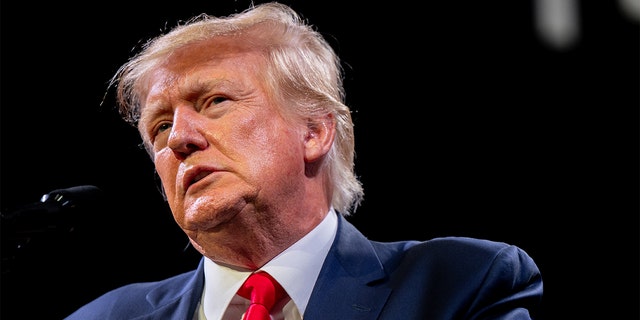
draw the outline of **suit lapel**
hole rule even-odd
[[[326,258],[315,285],[304,315],[304,320],[325,319],[376,319],[391,291],[381,280],[386,277],[380,261],[368,240],[351,224],[339,214],[338,230],[334,242]]]
[[[148,315],[139,319],[177,319],[192,320],[195,312],[203,292],[204,284],[204,258],[202,258],[195,272],[191,272],[191,276],[180,281],[174,281],[158,287],[154,289],[147,294],[147,302],[151,304],[154,311]]]

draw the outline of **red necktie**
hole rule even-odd
[[[262,271],[253,274],[247,279],[238,291],[239,295],[252,301],[245,314],[244,320],[270,320],[270,309],[274,306],[276,302],[280,300],[286,295],[285,291],[279,283],[267,273]]]

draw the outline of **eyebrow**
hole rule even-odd
[[[207,79],[198,79],[188,80],[179,87],[180,100],[194,101],[204,93],[218,88],[228,94],[230,92],[233,94],[238,94],[237,90],[233,88],[230,80],[222,78],[211,78]],[[161,99],[155,99],[140,109],[140,117],[138,123],[143,123],[155,118],[164,113],[168,113],[171,109],[171,105],[165,102],[164,95],[159,95]],[[170,86],[165,84],[166,87]]]

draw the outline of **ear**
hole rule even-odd
[[[305,163],[312,163],[318,160],[328,153],[333,143],[335,136],[335,120],[332,114],[327,114],[325,117],[310,119],[307,125],[307,131],[305,139]]]

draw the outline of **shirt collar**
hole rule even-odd
[[[298,308],[301,315],[305,310],[318,275],[335,236],[337,228],[337,219],[336,212],[331,208],[328,215],[324,218],[322,222],[305,236],[270,261],[260,269],[269,273],[282,285]],[[251,273],[251,271],[236,270],[216,263],[206,257],[204,263],[205,285],[203,296],[203,306],[207,319],[220,319],[224,313],[228,305],[242,284]]]

